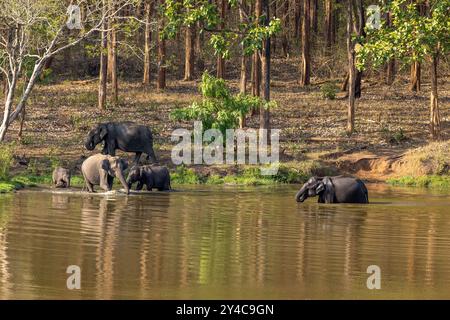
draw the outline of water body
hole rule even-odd
[[[56,193],[40,190],[26,191],[0,196],[0,298],[117,299],[317,299],[450,298],[450,192],[400,188],[381,185],[369,185],[370,205],[326,205],[316,203],[316,199],[309,199],[303,204],[296,203],[293,196],[300,186],[244,187],[182,187],[180,192],[165,193],[157,192],[126,196],[120,194],[98,195]],[[81,269],[81,290],[69,290],[66,285],[68,265],[78,265]],[[378,265],[381,270],[381,290],[369,290],[366,285],[369,265]]]

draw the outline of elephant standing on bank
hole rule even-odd
[[[93,150],[96,145],[104,141],[104,146],[102,152],[103,156],[107,154],[115,157],[115,150],[118,149],[127,152],[135,152],[136,154],[133,164],[138,164],[142,153],[147,153],[147,160],[151,159],[152,163],[157,161],[153,148],[153,139],[151,130],[147,127],[142,125],[138,125],[132,122],[109,122],[100,124],[90,131],[85,142],[85,146],[87,150]]]
[[[123,186],[127,194],[129,194],[129,188],[124,176],[124,170],[126,170],[128,166],[127,161],[118,157],[114,157],[109,155],[96,154],[84,160],[81,169],[84,179],[89,192],[95,192],[93,186],[98,184],[104,191],[111,191],[112,189],[114,177],[118,178]]]
[[[295,198],[297,202],[302,202],[309,197],[318,196],[318,203],[368,203],[368,191],[364,183],[360,179],[346,176],[336,176],[330,177],[326,176],[324,177],[311,177],[302,187],[297,193]]]

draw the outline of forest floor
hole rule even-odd
[[[271,96],[279,106],[272,111],[272,128],[280,129],[280,162],[291,167],[308,167],[307,173],[351,173],[370,181],[382,181],[394,177],[428,174],[435,174],[434,169],[430,171],[399,164],[408,152],[429,145],[429,82],[424,78],[421,93],[409,92],[407,78],[398,77],[392,86],[385,85],[381,79],[364,79],[362,86],[362,97],[357,101],[356,114],[356,132],[349,138],[345,132],[347,117],[345,93],[338,93],[335,100],[323,99],[320,87],[326,82],[315,78],[309,88],[301,88],[296,81],[298,70],[295,64],[280,59],[274,61],[271,88]],[[97,110],[97,79],[75,81],[67,80],[52,81],[48,84],[38,84],[27,107],[21,142],[14,146],[15,160],[14,172],[31,171],[35,173],[46,171],[55,159],[72,168],[79,169],[84,158],[90,154],[84,147],[84,140],[89,130],[97,123],[109,121],[135,121],[149,126],[154,134],[155,151],[161,163],[173,169],[169,154],[174,144],[170,139],[173,130],[181,127],[192,129],[192,123],[182,123],[172,120],[169,116],[170,111],[185,106],[201,98],[198,88],[199,80],[186,82],[168,79],[168,89],[159,94],[154,87],[144,89],[138,81],[120,81],[119,103],[115,106],[108,104],[106,111]],[[449,75],[444,75],[439,80],[439,94],[443,141],[450,141],[450,94]],[[222,176],[233,173],[236,166],[193,166],[194,170],[204,175],[216,174]],[[19,125],[17,121],[10,129],[7,141],[17,140]],[[258,128],[258,115],[248,118],[247,127]],[[229,85],[237,92],[238,80],[228,80]],[[448,142],[439,144],[444,153],[450,148]],[[447,170],[448,157],[437,164]],[[429,151],[433,153],[436,148],[432,146]],[[337,85],[342,79],[334,79]],[[427,163],[425,154],[422,162]]]

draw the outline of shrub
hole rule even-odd
[[[212,128],[219,129],[224,135],[227,129],[233,129],[238,127],[240,118],[244,116],[253,108],[265,107],[268,108],[272,106],[269,104],[265,104],[261,98],[248,95],[232,95],[224,80],[216,78],[205,72],[202,77],[202,81],[200,88],[203,98],[201,102],[193,102],[190,106],[183,108],[174,110],[171,114],[171,118],[175,120],[194,120],[201,121],[203,126],[203,130],[207,130]]]
[[[13,146],[11,145],[2,145],[4,146],[0,146],[0,180],[8,180],[11,167],[13,163]]]
[[[327,99],[334,100],[336,97],[337,92],[338,94],[339,89],[336,84],[332,83],[324,83],[320,88],[322,98]]]

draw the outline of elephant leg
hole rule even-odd
[[[139,181],[136,187],[137,192],[138,191],[141,191],[143,188],[144,184],[143,183]]]
[[[114,156],[115,156],[115,152],[116,148],[114,143],[110,142],[112,143],[108,143],[108,150],[107,150],[109,155]]]
[[[109,186],[108,179],[108,174],[106,170],[100,170],[100,187],[105,191],[109,191],[111,190]]]
[[[108,174],[107,181],[108,187],[108,191],[112,190],[114,179],[114,177],[113,177],[109,175]]]
[[[146,150],[147,156],[147,160],[149,160],[153,163],[157,162],[156,156],[152,147],[151,146]]]
[[[86,181],[86,186],[88,190],[88,192],[93,193],[95,192],[93,186],[93,184],[89,183],[91,182]]]
[[[151,184],[147,184],[147,189],[148,191],[152,191],[152,185]]]
[[[140,158],[142,154],[142,152],[136,152],[135,159],[134,157],[133,165],[138,165],[139,163]]]

